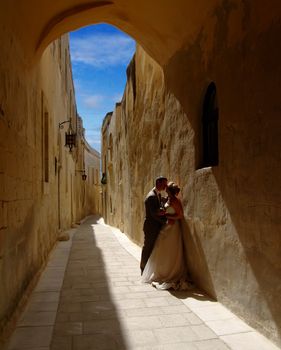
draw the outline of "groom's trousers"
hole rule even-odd
[[[140,266],[141,272],[142,273],[149,258],[151,254],[157,238],[159,233],[159,231],[152,231],[146,232],[145,230],[144,235],[144,244],[142,250]]]

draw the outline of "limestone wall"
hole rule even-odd
[[[128,71],[129,79],[121,106],[115,111],[116,126],[110,136],[110,122],[106,127],[104,144],[111,142],[114,158],[105,168],[108,176],[108,165],[112,167],[111,176],[103,187],[104,212],[107,220],[122,228],[135,240],[142,244],[143,198],[153,184],[153,178],[161,172],[181,185],[185,212],[189,262],[195,282],[280,344],[280,201],[280,43],[280,1],[246,0],[185,1],[163,2],[115,0],[112,4],[81,4],[80,0],[65,0],[58,2],[19,1],[1,1],[0,111],[0,271],[2,284],[0,294],[0,312],[1,326],[6,323],[29,282],[44,261],[56,239],[58,229],[67,227],[81,215],[81,206],[76,207],[79,190],[75,190],[77,177],[75,172],[79,155],[75,150],[72,155],[64,150],[64,130],[58,130],[57,124],[75,113],[72,108],[67,59],[64,42],[59,41],[41,56],[45,46],[62,33],[92,23],[109,22],[121,28],[138,40],[162,66],[163,71],[150,58],[139,51]],[[219,163],[217,167],[202,168],[202,105],[206,89],[211,80],[217,85],[219,114]],[[45,158],[44,122],[45,110],[49,118],[49,158]],[[102,159],[111,150],[106,147]],[[45,182],[46,168],[50,171]],[[108,215],[115,210],[116,215]]]
[[[75,205],[76,213],[75,217],[78,222],[87,215],[94,214],[101,214],[101,195],[100,172],[100,153],[93,149],[87,142],[85,138],[82,118],[78,117],[78,137],[77,148],[78,154],[76,162],[75,175],[75,192],[73,202]],[[83,175],[86,175],[86,179],[83,179]]]
[[[79,211],[81,199],[75,195],[80,191],[81,181],[76,182],[77,176],[77,159],[85,156],[76,146],[71,153],[65,146],[65,134],[70,124],[65,122],[63,130],[59,128],[59,123],[71,119],[73,129],[77,132],[77,116],[70,61],[67,35],[57,40],[47,48],[38,64],[32,68],[26,64],[22,49],[13,30],[8,30],[7,24],[0,31],[1,52],[0,65],[0,281],[0,337],[4,330],[8,329],[9,323],[32,280],[44,264],[61,231],[66,229],[89,213],[97,209],[89,200],[88,189],[84,207]],[[94,166],[99,170],[98,161]]]
[[[85,183],[86,187],[85,190],[86,198],[86,202],[88,207],[87,210],[89,214],[101,214],[102,210],[102,206],[101,201],[102,197],[101,194],[100,171],[100,154],[89,145],[85,139],[85,153],[84,157],[85,161],[85,172],[87,176]]]
[[[194,157],[188,168],[181,173],[181,182],[184,186],[183,197],[186,202],[185,213],[192,239],[190,243],[193,271],[199,283],[235,312],[242,316],[253,326],[265,333],[280,345],[281,313],[281,304],[279,296],[281,285],[280,225],[281,221],[279,181],[281,173],[280,160],[281,138],[280,97],[281,49],[276,44],[281,33],[281,27],[277,12],[260,2],[237,2],[231,8],[225,2],[215,8],[208,20],[202,26],[200,33],[170,60],[164,71],[167,88],[180,103],[190,123],[193,136],[193,147]],[[200,128],[200,118],[202,114],[202,101],[209,81],[214,81],[217,86],[219,114],[219,165],[210,169],[199,169],[202,159],[202,134]],[[180,162],[186,163],[188,157],[184,156]]]
[[[281,312],[280,293],[281,284],[280,227],[281,221],[279,180],[281,175],[280,158],[281,141],[280,96],[281,51],[277,43],[281,33],[280,22],[275,20],[273,11],[268,10],[260,23],[256,15],[261,9],[259,2],[254,9],[249,2],[238,3],[229,8],[225,3],[216,7],[197,35],[170,60],[163,70],[139,47],[128,69],[128,81],[121,104],[115,109],[104,133],[102,159],[113,157],[110,164],[106,164],[107,183],[102,190],[115,201],[105,203],[104,213],[108,223],[119,227],[141,246],[143,237],[142,228],[144,209],[143,201],[156,176],[161,174],[179,183],[185,214],[185,234],[189,267],[197,285],[226,305],[251,325],[280,345]],[[216,83],[219,114],[219,165],[211,167],[203,167],[202,124],[203,102],[207,86],[212,81]]]

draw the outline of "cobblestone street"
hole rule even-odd
[[[141,283],[139,265],[140,249],[118,230],[105,225],[94,217],[89,217],[77,228],[69,231],[71,239],[65,242],[59,242],[50,257],[48,264],[32,294],[26,309],[6,347],[9,350],[89,350],[140,349],[203,350],[277,350],[278,348],[239,319],[219,303],[211,300],[197,291],[179,292],[159,291],[149,285]]]

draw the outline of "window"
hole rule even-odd
[[[218,143],[218,115],[219,117],[217,102],[216,86],[214,82],[211,82],[208,87],[205,95],[203,107],[203,114],[202,118],[203,128],[203,167],[211,166],[215,166],[219,164]]]

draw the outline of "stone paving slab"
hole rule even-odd
[[[118,230],[104,224],[102,220],[97,220],[93,217],[89,217],[75,230],[70,231],[71,241],[59,242],[52,253],[49,262],[36,287],[12,337],[7,345],[6,350],[143,350],[279,350],[276,346],[243,322],[222,305],[209,299],[198,291],[180,292],[159,291],[149,285],[141,283],[139,269],[140,248]]]

